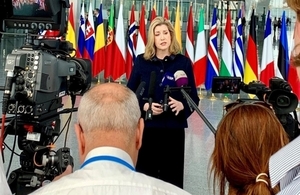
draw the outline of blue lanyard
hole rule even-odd
[[[94,157],[93,157],[87,160],[81,165],[80,169],[93,162],[98,161],[110,161],[118,163],[125,166],[133,171],[135,171],[135,168],[131,165],[125,161],[117,157],[111,156],[96,156]]]

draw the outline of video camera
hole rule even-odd
[[[5,69],[7,73],[4,89],[2,108],[2,113],[5,117],[7,113],[13,116],[9,120],[1,121],[2,127],[6,124],[5,128],[0,128],[3,133],[0,138],[5,139],[7,135],[13,135],[18,138],[18,147],[22,151],[20,155],[20,168],[11,172],[8,181],[12,192],[18,195],[27,194],[33,191],[63,172],[69,164],[73,165],[73,159],[70,153],[70,149],[65,146],[54,152],[52,145],[62,132],[60,129],[60,114],[65,113],[71,113],[77,109],[74,107],[76,96],[84,93],[91,87],[91,64],[90,60],[78,58],[70,55],[74,50],[72,44],[64,39],[67,27],[67,11],[70,5],[68,0],[31,0],[27,1],[13,0],[1,0],[0,7],[3,12],[0,15],[2,23],[2,35],[6,35],[10,29],[24,29],[27,37],[25,44],[21,48],[13,49],[11,53],[6,56]],[[57,37],[51,38],[40,37],[40,31],[51,30],[57,32]],[[70,95],[72,102],[72,108],[68,109],[63,109],[63,96]]]
[[[300,132],[298,125],[299,123],[297,118],[296,109],[298,105],[298,99],[296,95],[292,93],[292,89],[288,82],[278,77],[274,77],[269,80],[269,88],[263,83],[259,81],[253,81],[248,84],[243,83],[240,77],[214,77],[213,82],[212,93],[230,93],[235,94],[240,93],[240,89],[246,93],[251,94],[255,94],[260,101],[264,101],[272,105],[272,107],[277,117],[280,121],[289,136],[290,140],[292,140],[298,136]],[[294,117],[293,116],[289,113],[293,113]]]

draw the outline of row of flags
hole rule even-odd
[[[204,8],[200,8],[198,23],[197,39],[194,41],[194,24],[192,4],[190,4],[186,33],[185,55],[192,61],[194,71],[196,86],[205,85],[206,90],[212,89],[212,78],[216,76],[236,76],[241,77],[245,84],[255,80],[262,80],[267,86],[270,78],[277,76],[289,81],[295,94],[300,98],[300,90],[297,95],[297,90],[300,86],[294,70],[290,65],[286,29],[286,25],[282,24],[280,39],[277,67],[274,62],[272,45],[273,43],[270,10],[266,20],[265,35],[261,64],[259,68],[257,52],[256,33],[256,21],[253,9],[250,22],[250,29],[247,42],[247,49],[244,49],[244,30],[242,21],[243,13],[242,8],[239,13],[234,43],[232,45],[232,32],[230,11],[228,11],[227,16],[222,47],[221,60],[218,57],[218,45],[217,38],[218,34],[217,17],[217,8],[213,8],[213,15],[210,28],[208,45],[202,43],[206,43],[204,23]],[[123,18],[123,5],[121,0],[120,4],[116,29],[115,28],[114,4],[111,3],[107,34],[105,37],[103,22],[102,11],[102,4],[100,4],[99,15],[94,25],[91,2],[89,6],[88,18],[85,19],[85,7],[82,3],[80,18],[80,24],[77,42],[75,39],[74,18],[72,4],[69,14],[68,30],[66,39],[73,43],[76,49],[76,57],[81,57],[89,59],[93,62],[93,77],[97,76],[102,71],[104,71],[104,77],[118,80],[124,73],[129,79],[134,61],[137,55],[144,53],[147,41],[146,32],[145,15],[146,11],[144,3],[141,8],[140,21],[138,30],[134,12],[136,8],[132,4],[130,19],[127,32],[125,37]],[[177,2],[175,22],[174,26],[176,38],[182,50],[180,11],[180,3]],[[151,11],[150,23],[156,16],[156,6],[155,2]],[[167,19],[169,19],[168,9],[166,5],[163,16]],[[282,21],[285,22],[285,12],[283,12]]]

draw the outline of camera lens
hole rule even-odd
[[[277,101],[276,102],[277,106],[282,107],[286,107],[290,105],[290,98],[284,95],[281,95],[277,97]]]

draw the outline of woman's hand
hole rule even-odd
[[[183,102],[178,101],[171,97],[169,97],[169,105],[172,110],[172,112],[175,112],[175,116],[176,116],[178,115],[180,111],[184,109],[184,107],[182,103]]]
[[[162,113],[163,112],[162,105],[158,103],[152,103],[151,109],[153,113],[153,115],[158,115]],[[143,107],[143,110],[146,111],[149,109],[149,103],[145,103]]]

